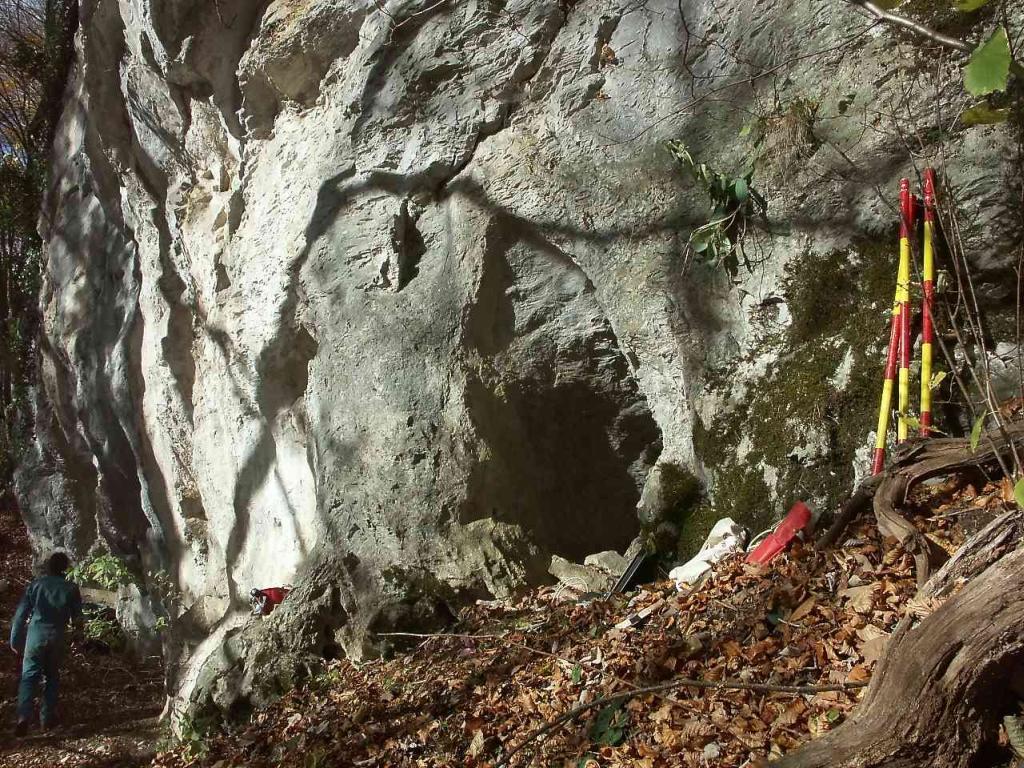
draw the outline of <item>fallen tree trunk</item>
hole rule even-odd
[[[996,760],[998,729],[1003,715],[1017,712],[1024,669],[1024,549],[1019,548],[1024,524],[1020,511],[1003,514],[966,543],[961,551],[926,581],[913,602],[913,609],[897,625],[862,702],[844,725],[779,760],[782,768],[934,766],[938,767],[994,765]],[[963,440],[932,440],[910,447],[878,484],[873,507],[883,532],[901,539],[918,557],[918,577],[931,574],[932,559],[915,528],[898,512],[914,482],[994,461],[996,451],[1024,438],[1024,425],[1014,425],[1005,438],[993,433],[989,449],[973,451]]]

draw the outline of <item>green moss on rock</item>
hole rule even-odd
[[[662,491],[665,501],[665,519],[676,524],[683,523],[703,497],[703,487],[701,482],[689,469],[673,463],[663,463],[661,467],[661,475]]]
[[[884,345],[895,270],[894,248],[881,237],[831,254],[805,254],[786,272],[785,295],[792,319],[791,326],[750,353],[751,360],[766,353],[778,356],[759,380],[748,382],[745,395],[715,416],[710,424],[697,424],[693,434],[696,453],[709,472],[710,501],[687,521],[680,554],[691,554],[715,519],[728,516],[755,530],[763,530],[798,498],[816,500],[830,510],[848,493],[853,481],[852,461],[857,450],[866,444],[875,419]],[[714,372],[705,383],[709,390],[729,387],[732,370]],[[846,360],[848,380],[836,383],[835,373]],[[773,496],[765,475],[772,479]]]

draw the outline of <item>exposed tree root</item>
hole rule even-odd
[[[1024,524],[1020,511],[1004,514],[967,542],[958,554],[932,575],[936,560],[926,541],[898,511],[912,486],[923,479],[994,462],[996,450],[1008,450],[1009,441],[1024,441],[1024,423],[1009,427],[1005,436],[992,433],[990,447],[972,451],[965,440],[931,440],[909,446],[879,481],[874,496],[874,510],[882,531],[901,540],[916,557],[919,583],[924,582],[914,603],[926,617],[915,625],[916,616],[908,615],[898,624],[862,703],[847,723],[780,760],[777,765],[793,768],[824,766],[991,766],[1000,720],[1017,706],[1017,679],[1024,668],[1024,549],[1019,548]]]

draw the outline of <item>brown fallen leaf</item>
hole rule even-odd
[[[882,655],[889,638],[888,634],[875,638],[865,643],[861,648],[861,654],[863,657],[865,665],[870,665],[878,661]]]
[[[1014,489],[1014,482],[1008,477],[1003,477],[1000,483],[1000,496],[1002,500],[1007,503],[1015,502]]]
[[[865,643],[880,637],[888,637],[888,633],[876,626],[871,624],[868,624],[862,628],[861,628],[856,631],[857,636]]]
[[[812,612],[816,606],[816,598],[812,596],[808,598],[795,608],[787,620],[791,622],[797,622]]]
[[[870,679],[870,674],[866,667],[861,665],[857,665],[852,668],[847,675],[845,683],[867,683]]]
[[[479,756],[483,753],[485,744],[485,738],[482,730],[477,730],[475,733],[468,749],[468,755],[475,758]]]
[[[850,601],[850,606],[859,613],[865,613],[870,611],[873,601],[874,593],[878,588],[878,584],[874,583],[861,586],[848,588],[840,592],[840,596]]]

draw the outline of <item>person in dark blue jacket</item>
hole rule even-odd
[[[18,695],[16,736],[25,736],[34,710],[34,702],[41,682],[45,681],[40,721],[44,730],[54,727],[57,721],[56,712],[59,682],[59,669],[65,645],[65,631],[69,623],[80,624],[82,619],[82,600],[79,588],[75,583],[67,580],[65,575],[70,566],[68,555],[56,551],[47,561],[46,574],[32,582],[27,588],[17,608],[12,625],[10,643],[16,653],[23,654],[22,671]]]

